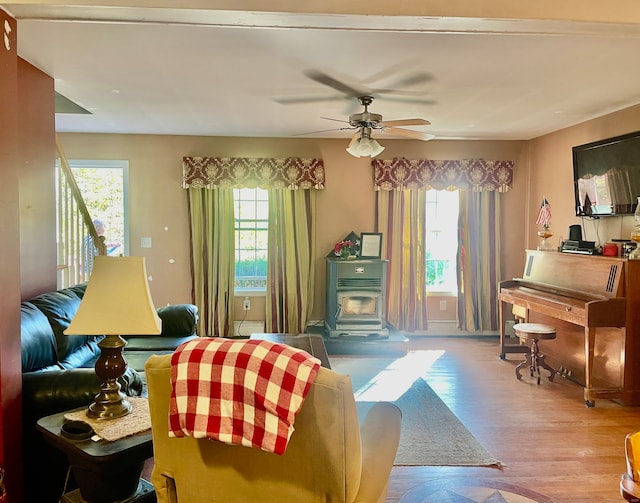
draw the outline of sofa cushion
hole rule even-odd
[[[95,362],[101,353],[98,343],[103,337],[97,337],[95,338],[91,338],[63,358],[59,360],[59,365],[65,369],[72,369],[86,367],[95,367]]]
[[[185,337],[196,334],[196,327],[198,320],[198,308],[192,304],[176,304],[162,307],[156,310],[162,321],[162,336]]]
[[[60,368],[57,364],[57,349],[56,338],[47,318],[36,306],[29,302],[21,302],[21,339],[22,361],[22,372],[29,372],[46,368]]]
[[[172,352],[180,345],[198,336],[194,335],[193,335],[183,337],[164,336],[125,336],[124,339],[128,342],[124,350],[126,354],[136,350],[149,352],[150,354],[159,351],[168,350]]]
[[[84,282],[67,288],[71,291],[73,292],[81,299],[82,299],[85,293],[88,283]]]
[[[97,350],[89,348],[83,348],[78,355],[72,355],[73,362],[66,363],[67,358],[84,346],[97,346],[96,338],[92,336],[65,336],[64,332],[77,312],[81,300],[76,293],[68,289],[42,294],[30,300],[47,318],[55,336],[57,348],[58,361],[64,366],[69,365],[77,367],[83,355],[89,360]]]
[[[157,309],[158,315],[162,321],[162,330],[160,335],[137,335],[124,337],[127,341],[127,346],[125,350],[128,354],[132,351],[139,350],[151,352],[167,350],[173,351],[178,346],[196,336],[196,326],[198,319],[198,310],[196,306],[191,304],[178,304],[167,306]]]

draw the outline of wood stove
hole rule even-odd
[[[369,259],[344,260],[331,257],[327,257],[326,305],[325,326],[330,337],[362,337],[385,338],[389,336],[386,317],[386,272],[387,260]]]

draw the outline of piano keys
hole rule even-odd
[[[616,257],[602,257],[527,250],[523,277],[499,282],[498,288],[500,331],[500,358],[505,359],[508,353],[524,353],[528,349],[516,339],[505,335],[506,306],[510,305],[519,312],[525,322],[543,323],[556,327],[557,339],[541,344],[541,349],[555,368],[562,368],[564,373],[584,386],[584,400],[587,405],[594,406],[596,399],[605,398],[617,400],[626,405],[640,405],[640,342],[634,332],[640,331],[640,288],[633,280],[640,283],[640,260],[629,260]]]

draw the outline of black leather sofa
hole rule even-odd
[[[25,501],[42,503],[59,501],[63,490],[68,467],[65,456],[45,443],[35,424],[39,418],[90,404],[99,391],[100,381],[94,370],[95,362],[100,353],[98,336],[67,336],[63,334],[77,311],[86,288],[86,283],[73,287],[43,294],[21,303],[22,392]],[[151,354],[171,353],[180,344],[196,336],[197,306],[190,304],[164,306],[156,311],[162,320],[162,334],[153,336],[127,336],[127,345],[123,351],[129,367],[120,381],[123,391],[130,396],[138,396],[143,393],[144,383],[141,373],[144,369],[144,364]]]

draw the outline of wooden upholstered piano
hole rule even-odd
[[[614,399],[626,405],[640,405],[640,283],[640,261],[620,258],[527,250],[523,277],[500,282],[498,286],[501,358],[505,359],[508,353],[524,353],[528,349],[515,337],[505,335],[505,322],[515,314],[527,322],[543,323],[556,327],[557,339],[540,342],[541,350],[554,368],[584,386],[584,401],[591,407],[598,398]]]

